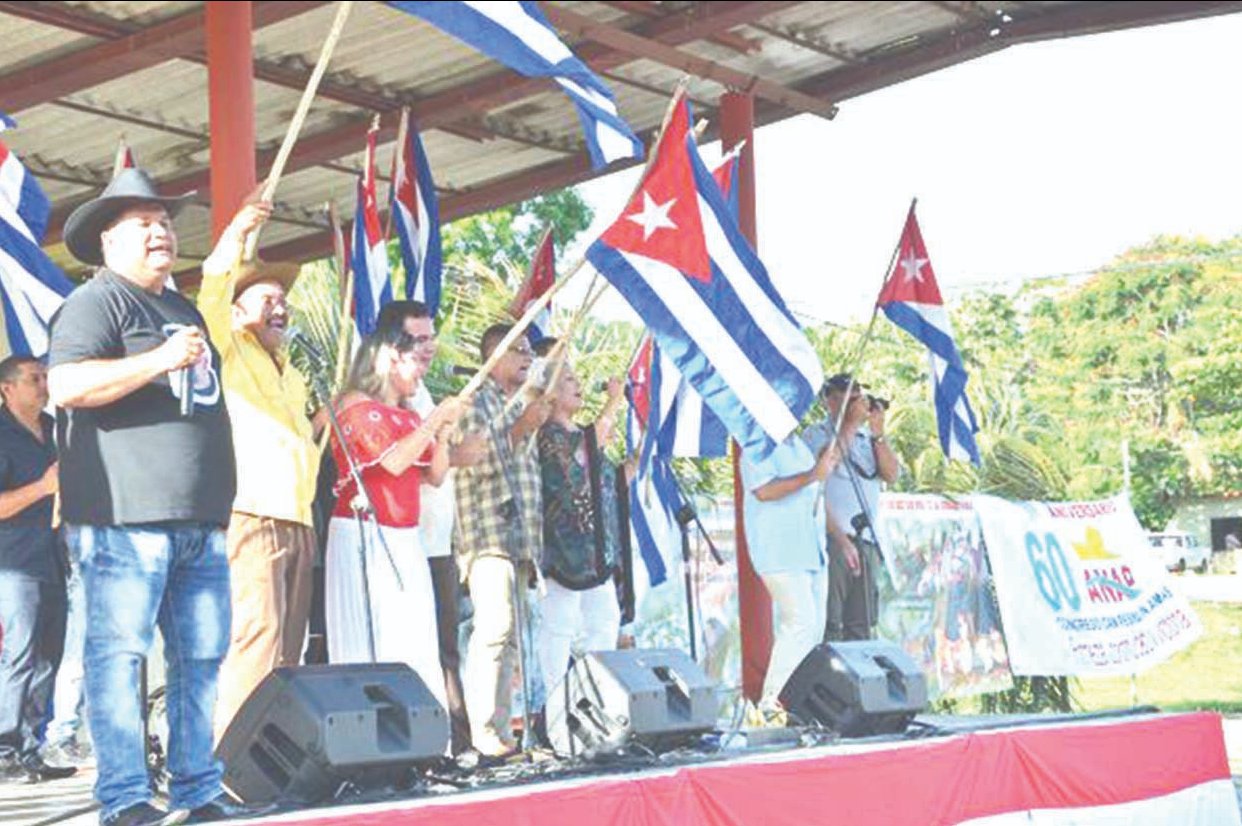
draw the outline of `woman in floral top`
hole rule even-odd
[[[601,449],[612,436],[616,414],[623,399],[623,383],[615,378],[608,382],[606,405],[594,424],[581,428],[572,420],[584,404],[581,389],[574,371],[566,365],[552,391],[553,411],[538,435],[544,519],[544,541],[541,568],[547,583],[541,605],[542,621],[538,639],[539,659],[546,689],[550,698],[567,670],[574,639],[579,638],[585,651],[615,649],[620,625],[620,612],[613,577],[619,563],[619,523],[616,494],[616,468],[606,459]],[[555,363],[546,364],[540,385],[548,386]]]

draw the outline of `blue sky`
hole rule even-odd
[[[791,307],[808,317],[841,322],[867,317],[911,197],[918,195],[920,221],[935,271],[950,300],[968,284],[999,281],[998,289],[1032,276],[1089,271],[1109,262],[1115,255],[1160,233],[1223,238],[1242,230],[1242,109],[1237,103],[1242,67],[1242,14],[1017,47],[842,103],[834,122],[801,115],[755,133],[759,253]],[[629,170],[582,185],[580,191],[597,212],[596,224],[582,239],[592,237],[616,216],[638,173]],[[606,317],[629,314],[619,298],[611,297],[597,310]],[[719,156],[718,145],[704,148],[709,161]]]

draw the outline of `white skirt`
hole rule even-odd
[[[411,666],[443,707],[447,708],[444,676],[440,665],[434,595],[429,566],[421,547],[417,528],[380,527],[391,553],[391,563],[372,523],[367,523],[366,552],[366,586],[363,579],[358,524],[353,518],[333,517],[329,524],[325,572],[325,619],[330,663],[400,662]],[[368,638],[368,589],[371,626],[374,642],[373,659]]]

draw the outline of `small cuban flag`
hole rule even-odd
[[[406,275],[405,288],[406,298],[422,302],[434,320],[438,310],[441,292],[442,256],[438,203],[430,168],[416,125],[411,122],[408,108],[402,112],[393,164],[390,217],[395,227]]]
[[[351,267],[354,273],[355,299],[354,308],[355,320],[360,336],[367,336],[375,331],[380,309],[394,299],[389,275],[386,243],[379,217],[376,193],[376,177],[375,156],[377,133],[373,128],[368,134],[363,174],[357,185],[357,203],[353,231]]]
[[[902,233],[897,260],[877,300],[877,305],[893,323],[907,332],[928,349],[931,366],[931,377],[939,440],[945,457],[980,464],[980,458],[974,435],[979,429],[966,393],[968,377],[964,365],[954,341],[950,322],[919,227],[912,204]]]

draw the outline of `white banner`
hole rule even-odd
[[[1012,673],[1020,675],[1096,675],[1137,673],[1164,660],[1199,637],[1203,629],[1186,600],[1171,589],[1171,581],[1158,556],[1151,551],[1126,496],[1091,502],[1049,503],[1014,503],[986,495],[973,497],[996,585]]]

